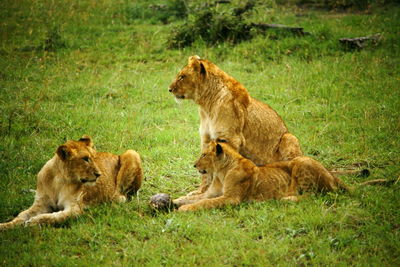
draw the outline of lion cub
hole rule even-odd
[[[210,172],[214,172],[214,178],[210,186],[206,192],[202,194],[182,197],[173,202],[180,206],[178,210],[183,211],[220,207],[229,204],[238,204],[244,201],[261,201],[269,199],[283,199],[297,201],[298,199],[299,191],[333,191],[339,189],[348,190],[347,186],[339,179],[330,174],[319,162],[308,157],[302,156],[289,161],[282,161],[266,165],[262,167],[258,167],[251,161],[243,157],[233,148],[228,144],[211,141],[208,147],[196,162],[195,167],[203,174]]]
[[[9,222],[0,224],[0,229],[4,229],[11,228],[17,225],[53,224],[62,222],[69,217],[77,216],[83,212],[85,206],[110,201],[125,202],[127,195],[134,193],[140,188],[143,176],[140,157],[138,153],[132,150],[128,150],[124,153],[120,155],[116,155],[109,153],[94,151],[92,139],[88,136],[84,136],[78,141],[68,141],[64,144],[58,147],[55,155],[43,166],[38,175],[35,199],[33,205],[28,209],[20,213],[16,218]]]
[[[290,133],[282,119],[270,106],[257,100],[250,96],[246,88],[238,81],[226,73],[210,61],[203,59],[197,56],[191,56],[188,60],[188,64],[180,71],[169,87],[169,91],[178,99],[191,99],[199,106],[201,150],[206,148],[211,140],[223,140],[228,143],[243,156],[251,160],[258,165],[263,165],[273,162],[293,159],[298,156],[303,156],[298,139]],[[202,175],[202,185],[196,193],[203,192],[213,178],[212,172]]]

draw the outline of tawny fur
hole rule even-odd
[[[214,178],[210,186],[205,193],[189,196],[185,196],[173,202],[179,206],[179,211],[185,211],[220,207],[229,204],[233,205],[246,201],[262,201],[270,199],[280,199],[298,201],[299,192],[319,192],[334,191],[339,189],[348,190],[348,188],[339,178],[335,177],[328,171],[317,161],[311,158],[303,156],[297,157],[289,161],[284,161],[272,163],[261,167],[256,166],[253,162],[245,158],[236,151],[236,149],[225,143],[218,143],[211,141],[200,158],[196,161],[195,166],[201,173],[206,173],[210,172],[214,173]]]
[[[90,137],[84,136],[78,141],[69,141],[58,147],[55,155],[43,166],[38,175],[37,182],[37,186],[34,203],[30,208],[20,213],[16,218],[9,222],[0,224],[0,230],[14,227],[21,224],[25,225],[48,224],[60,223],[71,217],[77,216],[82,213],[86,206],[109,201],[125,202],[127,198],[128,194],[135,193],[140,188],[143,176],[140,157],[138,153],[132,150],[128,150],[124,153],[120,155],[116,155],[109,153],[95,151],[93,147],[93,143]]]
[[[178,99],[191,99],[199,105],[201,149],[205,149],[211,140],[223,140],[228,143],[242,155],[252,161],[257,165],[262,165],[276,161],[289,160],[302,155],[298,140],[294,135],[290,134],[281,117],[269,106],[251,97],[244,86],[208,60],[201,59],[197,56],[191,56],[188,61],[188,65],[183,68],[169,87],[169,91]],[[209,173],[203,176],[203,186],[198,190],[204,192],[213,175]]]

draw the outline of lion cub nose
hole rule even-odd
[[[196,168],[197,167],[195,163],[193,167]]]
[[[169,92],[172,92],[174,90],[170,88],[169,87]]]

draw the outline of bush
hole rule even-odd
[[[226,42],[235,43],[252,38],[251,24],[245,21],[245,17],[254,6],[253,2],[249,1],[242,6],[231,10],[230,12],[219,12],[213,7],[207,5],[193,13],[190,19],[186,22],[174,28],[168,41],[168,46],[171,48],[179,48],[191,45],[195,40],[200,39],[209,45],[213,45],[222,42]]]

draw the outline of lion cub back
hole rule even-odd
[[[84,202],[87,204],[101,203],[102,202],[115,200],[124,202],[128,196],[137,192],[141,185],[143,177],[143,173],[142,169],[140,155],[135,151],[129,150],[120,155],[116,155],[104,152],[96,152],[94,159],[101,170],[102,174],[93,186],[86,186],[84,192]]]
[[[249,200],[261,201],[268,199],[280,199],[286,196],[289,189],[290,178],[290,174],[284,168],[278,167],[258,167],[256,172],[253,176],[254,182],[253,180],[254,186],[252,192],[250,195]]]
[[[298,157],[292,160],[293,164],[292,175],[292,184],[296,184],[299,191],[307,191],[322,192],[335,191],[339,189],[346,191],[350,189],[343,183],[343,181],[333,175],[318,161],[306,156],[301,156],[303,157]]]
[[[84,186],[84,195],[83,200],[85,204],[94,204],[103,202],[107,201],[111,201],[116,190],[116,178],[118,173],[119,167],[119,156],[110,153],[104,152],[96,152],[94,156],[94,160],[97,164],[101,171],[102,175],[98,179],[94,185]]]

